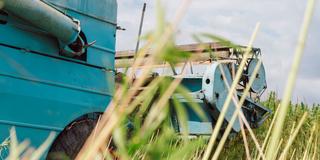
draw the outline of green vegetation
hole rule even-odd
[[[127,156],[136,159],[182,159],[182,157],[186,159],[201,159],[202,156],[206,147],[207,138],[200,138],[186,141],[181,139],[173,130],[167,123],[163,123],[160,128],[162,130],[158,130],[144,140],[138,139],[132,139],[129,143],[126,138],[124,147],[119,141],[118,145],[119,149],[116,154],[121,157]],[[290,109],[286,116],[285,127],[282,134],[283,138],[279,153],[283,152],[284,147],[293,131],[293,130],[307,111],[308,115],[299,132],[288,153],[288,160],[291,156],[295,159],[303,159],[306,153],[309,157],[306,159],[320,159],[320,136],[319,131],[320,125],[320,106],[318,105],[309,106],[303,103],[299,103],[297,104],[290,104]],[[220,155],[219,159],[246,159],[245,147],[243,142],[243,138],[241,134],[237,134],[236,136],[228,139]],[[260,144],[262,144],[265,138],[274,115],[270,116],[260,128],[253,130]],[[269,98],[261,103],[273,110],[275,112],[280,102],[275,93],[271,92],[268,97]],[[257,150],[252,139],[248,138],[248,143],[250,150],[250,154],[253,158],[257,156]],[[8,148],[8,141],[1,144],[0,149]],[[123,132],[116,129],[114,135],[122,135],[118,133]],[[313,126],[317,127],[312,133]],[[311,144],[309,141],[310,137],[312,139]],[[311,147],[307,150],[307,146]]]
[[[186,99],[192,99],[186,89],[179,85],[183,76],[179,75],[174,79],[170,79],[163,77],[156,77],[150,82],[148,78],[153,65],[166,61],[172,65],[189,58],[189,54],[178,50],[172,42],[178,24],[190,1],[186,0],[178,11],[171,24],[164,21],[164,14],[159,3],[158,8],[158,23],[156,31],[145,37],[146,44],[139,52],[131,69],[115,93],[115,97],[98,123],[97,127],[89,138],[79,154],[77,159],[111,159],[117,157],[124,160],[131,159],[144,159],[149,160],[166,159],[170,160],[183,159],[237,159],[291,159],[320,159],[319,127],[320,119],[320,110],[318,106],[309,107],[303,103],[297,104],[289,104],[294,83],[305,43],[308,26],[312,15],[314,1],[310,0],[301,32],[294,62],[283,101],[278,100],[275,93],[271,93],[268,99],[262,103],[273,110],[274,114],[258,129],[252,130],[248,127],[235,137],[224,140],[230,133],[226,132],[219,136],[221,126],[217,126],[209,140],[205,138],[190,139],[186,132],[181,135],[176,134],[170,124],[168,118],[171,109],[169,104],[174,102],[180,124],[186,127],[186,111],[182,104],[171,95],[178,93]],[[16,133],[11,130],[10,160],[18,159],[27,148],[27,144],[23,143],[19,146],[14,138]],[[235,88],[238,83],[243,69],[242,61],[234,82],[230,88],[230,92],[220,118],[222,119],[232,98]],[[31,155],[31,159],[38,159],[52,139],[49,138],[45,144]],[[245,62],[259,28],[258,24],[242,59]],[[139,79],[135,79],[135,70],[144,63],[149,64],[140,71]],[[219,37],[204,35],[214,40],[234,44]],[[190,107],[200,115],[204,114],[198,108],[196,104],[191,103]],[[135,129],[128,129],[128,118],[132,123]],[[147,50],[151,50],[152,54],[146,58]],[[250,84],[242,96],[246,97]],[[242,106],[242,100],[236,102],[237,106]],[[116,146],[117,150],[110,150],[110,146]],[[235,113],[235,118],[240,113],[238,109]],[[175,52],[175,57],[171,56]]]
[[[298,124],[302,117],[303,117],[304,113],[308,113],[308,115],[300,130],[299,131],[297,136],[291,147],[290,147],[287,159],[291,159],[289,158],[293,155],[293,159],[304,159],[305,151],[309,152],[309,156],[307,159],[320,159],[320,135],[319,131],[320,123],[320,109],[319,105],[309,106],[303,103],[293,104],[291,103],[289,107],[289,111],[286,116],[285,127],[282,134],[282,144],[279,152],[282,153],[283,149],[294,129]],[[226,144],[224,149],[220,156],[221,159],[246,159],[246,154],[244,149],[244,145],[242,135],[238,134],[239,135],[229,140]],[[267,134],[269,128],[274,117],[274,113],[260,128],[253,130],[260,144],[262,144]],[[275,112],[280,103],[280,99],[277,99],[277,95],[272,91],[266,101],[262,102],[263,104],[271,109]],[[257,151],[253,142],[251,139],[248,139],[249,144],[249,148],[251,148],[250,153],[252,157],[256,157]],[[311,145],[311,149],[307,150],[307,145]],[[311,131],[315,125],[316,128],[315,131]],[[312,143],[307,142],[312,138]],[[313,132],[313,137],[310,136]]]

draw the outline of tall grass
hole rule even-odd
[[[279,159],[281,154],[285,152],[288,143],[293,135],[295,131],[297,131],[297,135],[290,145],[285,159],[290,159],[293,155],[294,159],[303,159],[305,151],[306,151],[308,144],[312,147],[308,149],[309,157],[304,159],[319,159],[320,157],[320,141],[319,143],[320,134],[315,131],[312,136],[313,141],[312,143],[308,142],[308,141],[311,136],[311,132],[314,126],[318,126],[315,128],[319,129],[320,119],[320,109],[318,105],[310,106],[303,103],[294,104],[290,103],[288,112],[286,115],[286,120],[283,126],[286,126],[281,135],[282,140],[282,144],[279,149],[279,153],[280,153],[276,159]],[[243,149],[244,145],[242,142],[242,136],[238,135],[227,142],[220,156],[221,159],[246,159],[246,154]],[[254,132],[259,142],[262,143],[267,135],[273,119],[274,117],[274,113],[262,126],[254,130]],[[280,100],[274,92],[271,92],[267,100],[261,103],[270,108],[275,112],[279,108]],[[258,155],[258,151],[256,149],[253,141],[249,139],[249,146],[251,155],[253,155],[253,159],[257,159]],[[306,113],[308,113],[299,130],[295,130]]]
[[[30,142],[29,140],[25,140],[22,142],[18,142],[18,139],[16,133],[15,128],[12,128],[10,131],[10,139],[8,139],[1,144],[0,148],[1,154],[3,150],[4,151],[9,150],[9,156],[5,159],[12,160],[23,159],[36,160],[40,159],[42,156],[50,146],[50,145],[53,141],[55,136],[55,133],[52,132],[48,137],[43,143],[43,144],[38,147],[40,148],[36,148],[36,149],[31,146],[30,147]],[[2,160],[3,158],[4,157],[0,157]]]
[[[280,105],[279,113],[277,117],[275,117],[277,123],[275,123],[270,141],[270,145],[267,149],[267,159],[271,159],[277,155],[276,146],[278,146],[281,136],[282,131],[286,116],[289,106],[289,104],[295,83],[296,82],[297,74],[301,61],[302,58],[307,36],[308,34],[309,25],[310,25],[314,9],[315,4],[315,0],[308,0],[308,2],[304,19],[303,23],[299,37],[295,55],[294,58],[292,66],[291,71],[288,77],[287,86],[286,86],[283,99]]]
[[[111,114],[106,114],[108,121],[104,125],[109,130],[103,130],[104,126],[100,125],[105,134],[101,136],[101,140],[110,138],[112,130],[117,130],[117,125],[120,121],[119,117],[123,116],[125,117],[129,115],[135,110],[140,107],[137,103],[131,103],[130,100],[137,92],[136,88],[142,87],[143,83],[152,69],[152,65],[156,62],[156,59],[164,60],[171,64],[175,62],[163,58],[173,50],[178,55],[179,51],[174,49],[171,39],[178,21],[174,21],[173,25],[169,24],[166,29],[164,26],[163,14],[159,8],[159,17],[160,26],[153,36],[149,37],[146,49],[142,50],[133,66],[133,72],[128,74],[134,75],[136,67],[140,66],[143,58],[150,65],[142,69],[142,74],[136,82],[131,82],[132,78],[129,76],[126,86],[132,85],[133,87],[119,95],[128,95],[125,103],[114,101],[115,112]],[[285,91],[285,96],[275,117],[275,121],[274,126],[272,125],[270,141],[268,141],[269,136],[265,137],[265,142],[267,142],[266,153],[264,150],[244,117],[242,112],[238,108],[233,119],[239,114],[239,119],[243,124],[242,129],[243,137],[245,137],[244,125],[246,127],[255,145],[255,148],[250,148],[245,140],[247,154],[249,149],[258,151],[258,159],[274,159],[281,155],[281,147],[283,143],[286,146],[281,158],[286,158],[287,153],[303,123],[306,118],[305,114],[297,127],[292,127],[292,134],[287,143],[283,137],[280,145],[279,143],[284,122],[289,106],[289,102],[294,85],[296,75],[302,55],[308,29],[313,12],[314,0],[310,0],[307,7],[304,21],[292,69],[292,71],[289,76],[288,85]],[[145,105],[150,107],[145,119],[141,124],[141,128],[138,128],[137,134],[132,136],[134,141],[142,146],[146,145],[152,148],[155,144],[151,142],[157,142],[152,135],[156,134],[156,139],[166,133],[164,128],[157,130],[162,124],[166,124],[166,118],[169,114],[169,100],[172,95],[178,91],[177,89],[182,79],[183,73],[170,82],[163,84],[161,80],[155,82],[155,86],[160,86],[160,94],[154,104],[150,103]],[[225,84],[231,85],[229,94],[226,101],[209,142],[202,157],[205,160],[210,158],[216,159],[220,156],[220,152],[230,132],[230,126],[224,134],[222,140],[215,149],[214,145],[222,124],[224,115],[231,101],[240,108],[242,104],[238,102],[234,92],[240,78],[245,62],[257,32],[257,28],[244,55],[237,74],[233,84]],[[131,145],[131,140],[126,139],[127,135],[121,138],[115,139],[116,143],[120,146],[119,152],[123,159],[130,159],[132,152],[135,156],[137,151],[144,156],[139,158],[150,159],[169,159],[173,157],[169,155],[181,154],[185,156],[179,158],[188,159],[189,152],[174,152],[168,153],[165,147],[157,149],[162,150],[160,155],[154,156],[149,155],[147,151],[141,152],[141,150],[133,150],[129,147],[123,147]],[[89,139],[87,147],[84,148],[77,158],[82,159],[92,158],[99,153],[99,148],[103,146],[103,142],[93,148],[91,141],[98,141],[91,136],[92,140]],[[188,147],[195,142],[184,138],[182,142],[187,149],[192,151],[195,147]],[[303,155],[304,159],[308,157],[309,150],[312,150],[312,138],[308,141],[308,146]],[[148,59],[144,58],[145,51],[151,47],[153,53]],[[183,6],[176,16],[180,17],[185,8]],[[130,113],[120,109],[127,107],[130,111]],[[185,120],[186,118],[180,113],[180,119]],[[141,100],[138,95],[133,101]],[[148,89],[141,92],[148,94]],[[311,131],[312,137],[313,137],[315,131]],[[174,58],[187,58],[178,56]],[[170,147],[169,151],[175,151]],[[182,109],[181,113],[186,113]],[[246,155],[249,160],[250,155]],[[114,134],[115,138],[119,136]],[[189,4],[187,0],[185,4]],[[119,90],[127,90],[123,88]],[[186,95],[187,93],[180,93]]]
[[[241,107],[253,81],[254,75],[249,82],[249,86],[245,89],[243,97],[239,99],[235,95],[236,86],[240,78],[246,60],[258,31],[258,24],[255,30],[244,55],[240,67],[233,84],[225,84],[229,90],[229,94],[212,135],[209,140],[202,137],[190,139],[186,130],[180,135],[176,133],[170,122],[170,112],[173,106],[176,111],[180,125],[188,129],[186,109],[173,95],[178,93],[190,102],[190,108],[200,116],[204,118],[204,113],[196,103],[192,102],[192,97],[188,94],[188,90],[180,85],[184,72],[172,78],[158,76],[149,82],[150,73],[156,64],[164,61],[172,66],[179,62],[188,60],[192,54],[178,50],[174,44],[174,35],[178,25],[191,2],[190,0],[184,0],[171,23],[165,21],[164,11],[159,0],[157,11],[157,20],[158,24],[156,30],[144,37],[146,44],[139,52],[135,58],[135,62],[127,72],[122,84],[118,87],[113,100],[102,117],[98,122],[97,126],[78,155],[77,159],[130,159],[204,159],[265,159],[269,160],[276,159],[320,159],[319,125],[320,111],[318,107],[309,108],[302,103],[294,105],[290,103],[290,99],[303,51],[315,1],[309,0],[300,36],[298,42],[296,54],[285,92],[285,96],[281,102],[274,93],[270,93],[268,100],[261,102],[275,112],[259,129],[251,130],[240,108]],[[15,133],[12,129],[11,133],[10,154],[9,159],[18,159],[25,156],[31,159],[38,159],[50,142],[50,138],[38,149],[28,155],[22,155],[27,148],[28,142],[26,141],[20,144],[15,140]],[[232,118],[232,122],[222,135],[221,139],[217,140],[224,116],[230,103],[234,103],[237,108]],[[238,118],[241,123],[241,134],[228,140],[232,124]],[[227,42],[232,46],[231,42],[212,35],[204,35],[214,40]],[[111,152],[109,148],[111,140],[118,149]],[[140,68],[139,78],[136,79],[136,71]],[[259,69],[260,65],[257,65],[254,74]],[[145,58],[147,52],[151,55]],[[141,68],[141,64],[148,64]]]

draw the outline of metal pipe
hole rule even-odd
[[[218,51],[220,52],[208,53],[210,52],[202,53],[195,53],[191,55],[190,59],[188,59],[188,61],[197,62],[207,61],[211,59],[212,56],[217,57],[223,59],[229,57],[230,53],[226,51]],[[116,68],[122,68],[131,67],[136,59],[130,57],[129,56],[132,54],[129,52],[125,53],[125,52],[122,53],[118,53],[119,59],[117,59],[115,60],[115,64]],[[181,63],[185,63],[186,60],[181,60]],[[157,64],[164,63],[162,62],[158,62]],[[144,65],[148,65],[146,64],[141,64]],[[127,58],[125,57],[129,57],[129,58]],[[120,58],[123,57],[124,57],[124,58]],[[127,54],[128,56],[126,56]]]
[[[47,32],[51,35],[57,38],[63,47],[64,47],[76,41],[79,35],[81,29],[80,26],[80,22],[65,15],[61,12],[43,2],[39,0],[0,0],[3,4],[3,9],[12,14],[28,22],[36,27],[41,29]]]
[[[142,13],[140,24],[139,29],[138,38],[136,47],[135,52],[136,55],[138,51],[139,50],[140,40],[140,39],[142,32],[143,25],[144,19],[146,8],[146,3],[144,3]]]

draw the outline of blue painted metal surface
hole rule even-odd
[[[115,40],[116,36],[117,14],[117,0],[67,0],[47,0],[53,5],[57,7],[67,14],[77,19],[81,22],[81,26],[82,30],[86,35],[88,42],[92,42],[97,41],[87,50],[87,63],[92,64],[105,67],[105,68],[114,70]]]
[[[223,107],[226,98],[228,93],[228,90],[222,77],[222,73],[220,67],[222,68],[227,79],[227,81],[231,86],[232,80],[231,73],[226,65],[216,62],[211,63],[213,64],[209,64],[205,72],[202,76],[186,76],[182,81],[182,85],[189,89],[191,92],[190,94],[193,98],[193,102],[197,102],[205,114],[205,119],[200,118],[188,105],[188,102],[182,97],[179,102],[183,102],[186,107],[188,115],[188,132],[192,135],[211,135],[215,124],[218,117]],[[235,110],[235,104],[231,103],[225,117],[225,121],[230,121],[233,113]],[[240,128],[239,119],[233,125],[233,131],[239,132]],[[179,132],[186,130],[179,125]]]
[[[62,45],[68,45],[74,42],[78,37],[81,30],[80,22],[65,15],[54,8],[41,1],[16,0],[2,0],[4,5],[3,4],[3,9],[28,22],[34,26],[43,30],[49,34],[56,37]]]
[[[187,88],[190,92],[190,96],[192,97],[192,101],[198,104],[204,112],[205,116],[203,119],[193,111],[189,105],[191,103],[180,95],[174,95],[186,108],[188,115],[188,128],[179,127],[178,117],[174,114],[171,116],[174,128],[179,132],[187,130],[190,135],[211,135],[216,122],[222,110],[229,91],[228,90],[227,83],[230,87],[233,82],[231,72],[229,67],[230,65],[218,62],[212,62],[208,64],[207,68],[202,75],[184,75],[181,85]],[[259,127],[266,119],[271,112],[271,110],[261,105],[248,96],[245,101],[241,109],[249,124],[253,128]],[[221,128],[225,128],[227,124],[231,121],[233,115],[236,109],[236,105],[232,102],[228,105],[228,109],[224,117],[224,124]],[[262,74],[256,77],[256,83],[265,85],[263,83],[265,77],[264,70],[260,70],[259,74]],[[240,132],[241,127],[239,119],[236,119],[232,127],[234,133]],[[251,59],[248,65],[248,71],[252,75],[251,68],[257,64],[257,59]],[[237,90],[238,98],[241,98],[242,92],[241,90]],[[225,81],[223,77],[227,79]]]
[[[266,75],[265,69],[263,64],[262,64],[254,81],[252,85],[251,90],[256,93],[260,94],[267,88]],[[249,62],[248,67],[248,77],[250,77],[253,73],[255,68],[258,63],[258,59],[253,59]]]
[[[68,16],[78,19],[81,23],[81,28],[88,42],[97,42],[91,46],[87,50],[85,59],[78,60],[60,55],[59,39],[42,28],[37,27],[34,23],[29,22],[7,10],[1,11],[0,22],[0,104],[1,108],[0,119],[0,143],[9,136],[9,129],[15,125],[19,140],[29,139],[34,147],[39,146],[47,137],[51,131],[60,132],[69,124],[81,116],[92,113],[103,112],[111,100],[114,90],[114,63],[115,45],[117,6],[116,0],[105,0],[102,2],[98,0],[71,0],[67,1],[51,0],[46,2]],[[29,3],[36,2],[30,0]]]
[[[225,101],[229,92],[227,85],[231,86],[232,82],[232,79],[231,74],[227,66],[223,64],[216,63],[212,63],[214,64],[209,65],[207,70],[203,78],[202,84],[202,88],[204,92],[206,99],[210,105],[214,106],[219,113],[222,111]],[[227,111],[225,116],[225,120],[229,122],[231,119],[233,114],[236,109],[236,107],[234,103],[230,103]],[[238,119],[234,122],[233,129],[237,132],[239,132],[241,128],[240,127],[240,123]],[[226,83],[223,78],[225,75],[226,81]],[[223,77],[222,71],[224,72],[224,76]]]

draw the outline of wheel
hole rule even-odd
[[[75,159],[77,155],[95,127],[97,123],[97,120],[89,119],[85,119],[73,123],[64,130],[57,138],[52,145],[49,151],[48,155],[46,159],[49,160],[58,160]]]

